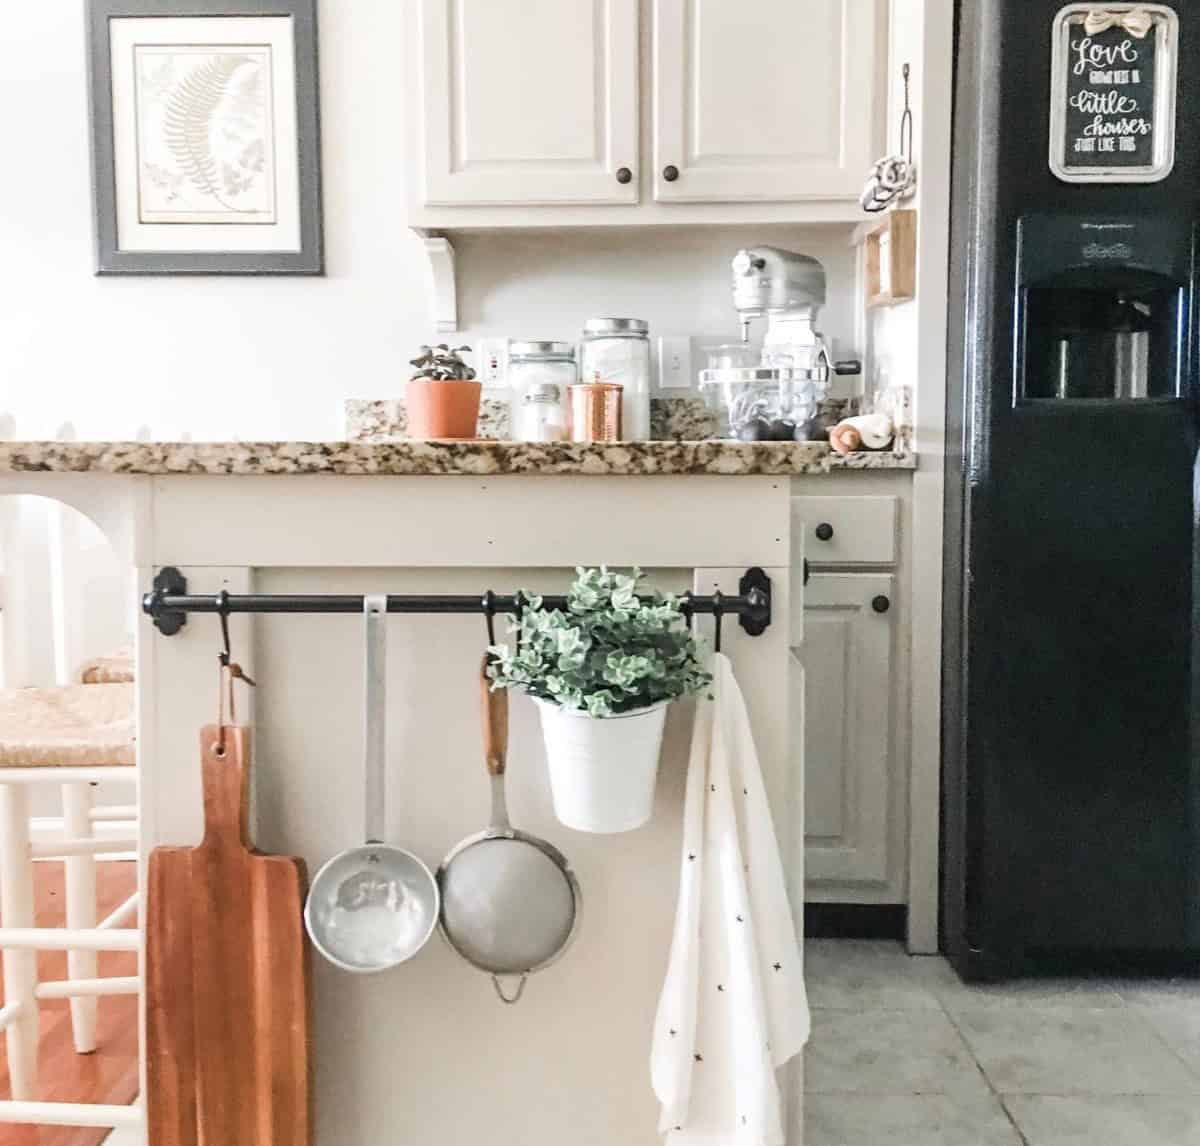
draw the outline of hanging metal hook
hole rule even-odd
[[[514,614],[516,623],[515,650],[519,655],[522,649],[523,638],[522,623],[526,603],[523,591],[518,589],[514,594]]]
[[[910,103],[910,86],[911,66],[907,62],[903,65],[902,74],[904,89],[904,110],[901,118],[900,133],[900,149],[906,160],[911,166],[913,155],[913,115]]]
[[[725,601],[724,594],[717,588],[712,596],[715,625],[714,640],[714,652],[719,654],[722,650],[722,621],[725,610]]]
[[[223,648],[218,654],[219,665],[223,668],[229,668],[231,664],[231,644],[229,626],[229,593],[225,590],[221,590],[216,596],[216,609],[220,623]]]
[[[223,647],[218,654],[220,669],[227,670],[232,678],[242,680],[252,687],[257,683],[243,671],[241,666],[232,660],[231,642],[229,626],[230,604],[227,590],[221,590],[215,597],[216,611],[219,617]]]
[[[494,592],[489,589],[484,593],[481,603],[486,622],[489,648],[495,646],[496,642],[494,621],[496,609]]]

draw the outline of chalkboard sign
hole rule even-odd
[[[1166,178],[1174,164],[1176,66],[1178,43],[1178,18],[1173,10],[1164,5],[1077,3],[1060,10],[1054,25],[1050,138],[1050,167],[1057,177],[1068,182],[1151,182]]]

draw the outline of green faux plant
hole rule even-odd
[[[436,347],[422,346],[419,355],[409,363],[418,369],[412,376],[413,380],[424,379],[435,381],[474,381],[477,372],[462,360],[461,354],[472,350],[470,346],[462,346],[452,350],[447,344],[440,344]]]
[[[545,608],[542,598],[524,593],[525,607],[510,629],[517,639],[514,645],[493,646],[489,673],[496,687],[517,687],[537,698],[597,717],[617,716],[702,691],[713,679],[703,667],[700,643],[690,634],[679,598],[657,592],[644,604],[637,592],[644,575],[636,569],[628,575],[602,568],[577,568],[565,611]]]

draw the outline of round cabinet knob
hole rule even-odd
[[[665,181],[670,182],[674,182],[678,180],[680,173],[678,168],[674,165],[668,165],[663,170],[662,174]]]
[[[632,181],[633,175],[631,169],[627,167],[620,167],[616,172],[616,179],[619,184],[626,185]]]
[[[891,604],[890,599],[885,595],[879,595],[874,597],[871,603],[872,609],[878,614],[885,614],[890,610]]]
[[[834,531],[833,526],[829,523],[819,523],[815,529],[815,534],[818,539],[825,542],[830,541],[834,535]]]

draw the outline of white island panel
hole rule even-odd
[[[410,964],[376,977],[351,977],[313,958],[317,1146],[502,1141],[541,1146],[649,1146],[660,1141],[648,1059],[656,1003],[665,968],[677,890],[679,835],[691,705],[677,705],[670,716],[654,821],[626,836],[597,837],[571,832],[554,821],[534,706],[520,695],[513,700],[510,792],[514,822],[550,839],[570,857],[582,882],[584,903],[580,938],[559,964],[532,979],[520,1005],[503,1007],[486,977],[467,967],[437,938]],[[723,637],[746,693],[798,912],[802,906],[802,778],[789,772],[789,617],[790,487],[783,479],[507,477],[486,483],[460,478],[155,477],[139,551],[184,569],[191,593],[475,593],[564,589],[575,563],[643,564],[664,589],[734,592],[747,566],[764,565],[774,584],[774,624],[754,639],[727,617]],[[234,654],[260,682],[254,693],[256,840],[267,851],[302,855],[312,870],[362,835],[362,623],[352,616],[235,616]],[[488,803],[478,724],[477,671],[485,633],[482,617],[395,616],[390,619],[388,836],[435,866],[455,842],[486,823]],[[164,638],[143,618],[140,628],[143,844],[196,842],[200,835],[197,728],[215,718],[218,619],[195,614],[178,637]],[[800,1091],[790,1087],[790,1146],[801,1142]]]

